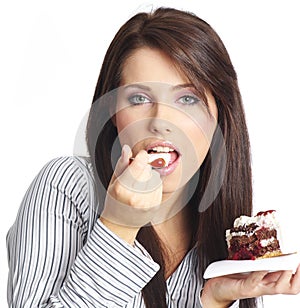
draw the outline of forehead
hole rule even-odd
[[[189,82],[188,78],[178,70],[170,58],[166,54],[161,51],[157,49],[144,48],[140,48],[135,51],[128,57],[124,63],[121,78],[121,85],[123,85],[141,82],[158,82],[175,85]]]

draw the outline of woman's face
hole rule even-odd
[[[207,105],[196,95],[196,91],[186,77],[178,71],[170,59],[163,53],[156,49],[142,48],[135,51],[124,63],[121,79],[121,86],[118,90],[116,113],[114,117],[121,145],[128,144],[131,148],[134,156],[141,150],[145,150],[150,153],[157,152],[165,152],[171,159],[170,164],[165,168],[158,170],[163,181],[163,193],[167,194],[175,191],[186,184],[199,168],[208,152],[212,137],[217,124],[217,109],[215,101],[210,92],[206,90]]]

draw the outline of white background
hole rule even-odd
[[[242,1],[238,0],[150,1],[79,1],[75,0],[35,1],[10,0],[1,2],[0,12],[1,50],[0,64],[1,140],[1,198],[0,253],[1,260],[0,301],[3,308],[6,301],[6,288],[7,266],[5,240],[6,233],[13,222],[23,195],[34,176],[47,161],[57,156],[72,155],[74,138],[81,120],[89,108],[102,60],[109,43],[117,30],[128,18],[140,10],[159,5],[171,6],[190,10],[210,23],[217,31],[227,47],[237,72],[246,112],[252,146],[252,155],[254,182],[254,210],[276,209],[280,213],[288,250],[300,248],[298,225],[300,155],[299,138],[299,95],[300,47],[299,40],[300,22],[297,0],[272,1],[264,0]],[[265,299],[265,307],[300,307],[299,295],[294,297],[278,296]]]

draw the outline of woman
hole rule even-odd
[[[234,219],[241,214],[251,215],[252,205],[251,173],[248,135],[236,75],[226,50],[218,36],[209,25],[194,15],[172,9],[161,8],[150,14],[138,14],[129,20],[117,33],[106,54],[96,88],[87,129],[87,141],[92,163],[79,157],[56,158],[44,167],[27,192],[14,225],[8,235],[9,265],[8,302],[13,307],[231,307],[257,307],[255,298],[267,294],[300,292],[300,270],[294,275],[288,271],[272,273],[255,272],[246,276],[231,276],[214,278],[204,282],[202,278],[205,269],[210,262],[227,258],[224,230],[231,226]],[[151,157],[164,157],[166,161],[158,161],[163,167],[155,170],[148,164]]]

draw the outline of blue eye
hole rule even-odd
[[[198,97],[191,95],[185,95],[181,97],[176,101],[179,102],[180,104],[187,105],[192,105],[196,104],[201,101],[200,100]]]
[[[152,102],[151,99],[150,100],[147,96],[140,94],[136,94],[131,96],[128,98],[128,100],[132,105],[140,105],[150,103]]]

